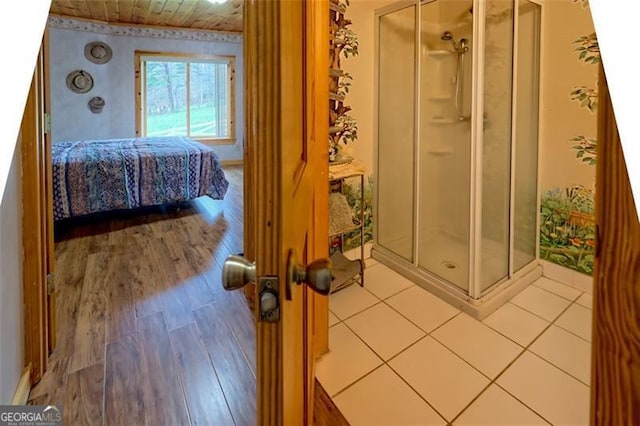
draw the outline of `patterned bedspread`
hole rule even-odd
[[[214,199],[223,199],[229,184],[225,177],[218,158],[212,149],[186,137],[155,137],[147,138],[58,142],[53,144],[53,170],[54,216],[55,220],[97,212],[119,209],[126,209],[194,199],[200,196],[207,195]]]

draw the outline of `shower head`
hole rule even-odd
[[[460,47],[458,44],[450,31],[446,31],[442,34],[441,39],[444,41],[450,41],[452,44],[455,51],[459,53],[464,53],[468,51],[468,47],[467,46],[468,40],[464,38],[460,40]]]

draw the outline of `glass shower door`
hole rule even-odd
[[[486,0],[484,67],[484,104],[482,139],[482,216],[480,250],[480,291],[483,292],[509,276],[511,172],[512,92],[514,8],[512,0]]]
[[[538,215],[537,200],[538,137],[540,45],[541,6],[526,0],[518,0],[518,35],[516,91],[517,95],[515,123],[515,139],[514,226],[514,271],[518,271],[536,258],[537,248],[537,219]]]
[[[421,70],[419,168],[418,266],[453,284],[467,294],[469,286],[470,187],[471,153],[471,89],[473,17],[471,10],[471,1],[435,1],[421,5],[420,65]]]
[[[416,89],[415,84],[415,25],[416,7],[412,6],[381,15],[378,21],[379,28],[378,89],[378,153],[377,206],[377,244],[384,248],[409,261],[413,262],[414,230],[414,142],[415,138],[414,111]]]

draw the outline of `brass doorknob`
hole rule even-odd
[[[247,284],[255,281],[256,275],[256,267],[254,263],[239,255],[229,255],[224,263],[222,274],[222,283],[225,290],[235,290],[242,287]]]
[[[313,291],[326,296],[330,293],[332,280],[331,269],[331,260],[326,258],[316,260],[305,267],[298,263],[294,250],[289,250],[287,281],[287,299],[291,301],[291,287],[294,282],[298,284],[306,283]]]

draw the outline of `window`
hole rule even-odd
[[[201,141],[234,142],[234,57],[219,56],[185,55],[136,52],[137,116],[137,134],[141,136],[188,136]]]

